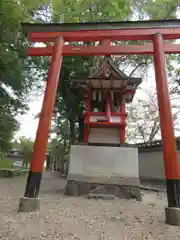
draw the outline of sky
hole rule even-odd
[[[40,96],[30,102],[28,105],[29,106],[29,110],[26,114],[19,117],[18,118],[18,119],[20,123],[20,129],[16,135],[15,138],[19,138],[19,137],[23,136],[27,138],[30,138],[34,140],[34,138],[35,138],[38,125],[38,123],[39,119],[35,119],[35,117],[41,110],[43,98],[43,96]]]

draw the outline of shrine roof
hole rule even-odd
[[[85,85],[93,88],[100,89],[106,88],[117,89],[121,89],[121,88],[126,86],[128,89],[128,85],[131,89],[135,89],[142,81],[142,79],[140,78],[129,77],[123,72],[115,65],[110,57],[105,57],[101,62],[95,72],[88,77],[86,79],[85,77],[79,78],[73,78],[73,80],[77,83],[82,86]]]
[[[94,73],[89,76],[89,78],[104,78],[108,80],[112,79],[110,78],[121,80],[128,80],[128,82],[132,80],[133,80],[133,84],[135,84],[141,82],[141,78],[134,78],[127,76],[124,72],[120,70],[118,66],[115,65],[111,58],[112,57],[104,57],[104,59],[100,62],[99,66]],[[112,71],[111,74],[111,76],[107,77],[105,76],[106,72],[105,71],[107,70]]]
[[[167,28],[180,28],[180,19],[173,19],[171,20],[159,20],[139,21],[132,21],[112,22],[94,22],[74,23],[22,23],[22,26],[25,31],[36,32],[62,32],[88,30],[108,30],[129,29],[140,29]]]

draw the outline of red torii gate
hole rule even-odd
[[[25,198],[29,198],[33,199],[38,197],[46,150],[50,125],[52,116],[61,66],[63,56],[81,55],[84,56],[107,55],[113,55],[152,54],[154,58],[155,73],[160,119],[163,148],[163,153],[167,188],[168,206],[166,209],[167,222],[177,224],[174,220],[168,218],[172,213],[176,215],[175,208],[180,208],[180,179],[178,161],[178,155],[177,155],[170,101],[169,97],[165,61],[165,53],[180,53],[180,45],[164,42],[164,40],[171,40],[180,38],[180,20],[165,20],[161,21],[148,21],[126,22],[95,23],[63,24],[23,24],[23,28],[27,30],[28,39],[33,42],[42,42],[46,44],[46,47],[32,47],[28,48],[28,56],[52,56],[44,99],[37,132],[31,164],[30,170],[27,182],[25,194]],[[64,45],[65,42],[82,42],[84,41],[100,41],[104,44],[100,46],[88,46],[90,47],[80,46],[76,47],[71,45]],[[111,45],[113,41],[138,41],[143,40],[152,41],[152,44],[130,45]],[[54,45],[50,45],[53,41]],[[22,205],[21,200],[19,205]]]

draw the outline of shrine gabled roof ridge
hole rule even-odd
[[[128,77],[125,73],[120,70],[119,69],[113,62],[111,58],[112,57],[107,56],[106,57],[105,56],[101,62],[100,62],[99,66],[94,73],[89,76],[91,78],[97,77],[95,76],[97,75],[102,71],[103,71],[107,63],[108,64],[109,64],[112,69],[113,69],[115,73],[121,77],[123,79],[128,79]]]
[[[140,84],[142,82],[142,78],[131,77],[127,76],[124,72],[120,70],[118,66],[116,66],[112,60],[113,59],[109,56],[107,56],[100,62],[99,66],[94,73],[89,76],[88,79],[91,79],[95,78],[93,79],[100,78],[96,76],[102,72],[100,71],[103,71],[107,63],[108,64],[109,64],[112,69],[120,78],[119,80],[128,80],[129,84],[131,81],[131,80],[137,83],[133,83],[135,84]]]
[[[128,80],[132,78],[128,76],[127,76],[123,71],[119,69],[119,67],[115,65],[111,58],[107,58],[107,60],[110,64],[115,72],[125,80],[128,79]]]

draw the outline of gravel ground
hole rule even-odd
[[[26,179],[21,177],[9,179],[0,179],[0,240],[18,240],[22,239],[26,240],[53,239],[61,239],[68,240],[72,239],[91,240],[128,240],[126,239],[141,240],[145,239],[154,240],[176,240],[180,239],[180,228],[171,226],[165,224],[164,207],[166,203],[164,193],[157,194],[155,193],[144,193],[142,202],[137,202],[134,200],[90,200],[83,197],[69,197],[63,196],[62,191],[65,181],[51,174],[46,174],[43,180],[40,197],[41,197],[41,211],[38,213],[17,213],[17,209],[19,201],[19,197],[23,195],[25,186]]]

